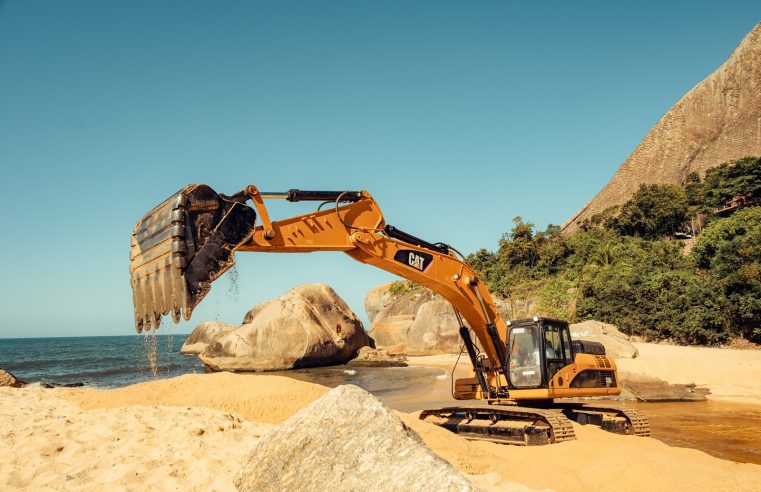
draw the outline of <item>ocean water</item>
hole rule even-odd
[[[0,339],[0,368],[11,372],[18,378],[30,383],[41,382],[67,384],[80,382],[92,387],[111,388],[149,380],[176,376],[188,373],[204,373],[204,367],[196,356],[180,356],[179,350],[188,335],[134,335],[128,336],[72,337],[12,339]]]

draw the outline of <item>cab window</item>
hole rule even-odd
[[[541,359],[540,355],[541,345],[537,327],[516,327],[511,329],[508,340],[510,376],[510,380],[513,386],[526,388],[539,386],[542,381]]]
[[[554,377],[557,372],[565,366],[570,358],[567,358],[561,338],[564,331],[561,326],[553,324],[546,324],[544,329],[545,341],[545,352],[547,360],[548,374],[548,379]]]

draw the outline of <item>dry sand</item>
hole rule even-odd
[[[279,423],[326,392],[327,388],[280,376],[219,374],[189,375],[107,391],[74,389],[0,388],[0,490],[28,489],[219,490],[232,489],[232,479],[260,434],[272,426],[258,422]],[[469,441],[417,419],[416,415],[400,414],[434,452],[446,459],[486,490],[514,490],[522,484],[534,489],[587,490],[761,490],[761,466],[724,461],[695,450],[670,447],[654,439],[613,435],[594,428],[576,426],[577,440],[544,447],[526,448]]]
[[[690,347],[645,343],[635,343],[640,355],[634,359],[617,359],[618,368],[624,379],[629,374],[638,374],[657,378],[672,384],[692,384],[710,389],[709,398],[737,402],[761,404],[761,350]]]
[[[135,406],[102,410],[85,411],[60,397],[66,390],[60,389],[24,388],[20,389],[0,388],[0,490],[234,490],[232,478],[260,435],[273,425],[255,423],[218,410],[190,407]]]
[[[278,424],[327,392],[328,388],[318,385],[281,376],[256,374],[236,374],[225,372],[209,374],[188,374],[174,378],[142,383],[112,390],[73,389],[61,395],[86,410],[116,408],[133,405],[151,405],[205,407],[234,413],[252,421]]]

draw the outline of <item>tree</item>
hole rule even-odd
[[[705,278],[690,270],[665,270],[648,275],[642,287],[641,297],[646,301],[647,309],[641,318],[648,328],[658,333],[659,337],[668,338],[678,343],[689,344],[715,345],[727,341],[728,337],[727,323],[722,314],[721,299],[717,297],[710,278]]]
[[[692,251],[696,264],[709,272],[711,277],[715,280],[719,293],[725,300],[725,308],[730,324],[747,338],[761,343],[761,207],[750,207],[739,211],[728,217],[714,221],[706,227]]]
[[[719,166],[709,169],[706,173],[702,188],[702,193],[706,206],[713,208],[719,207],[730,201],[736,195],[749,193],[755,196],[761,196],[761,157],[747,157],[734,161],[724,163]]]
[[[650,185],[642,184],[637,192],[623,206],[619,215],[609,221],[609,227],[624,235],[641,237],[651,239],[672,235],[680,229],[686,220],[688,211],[687,197],[684,191],[676,186],[655,184]]]

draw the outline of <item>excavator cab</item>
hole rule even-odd
[[[557,319],[535,317],[531,318],[508,322],[507,353],[509,372],[509,389],[527,389],[548,388],[550,381],[561,369],[573,363],[574,356],[568,323]]]

